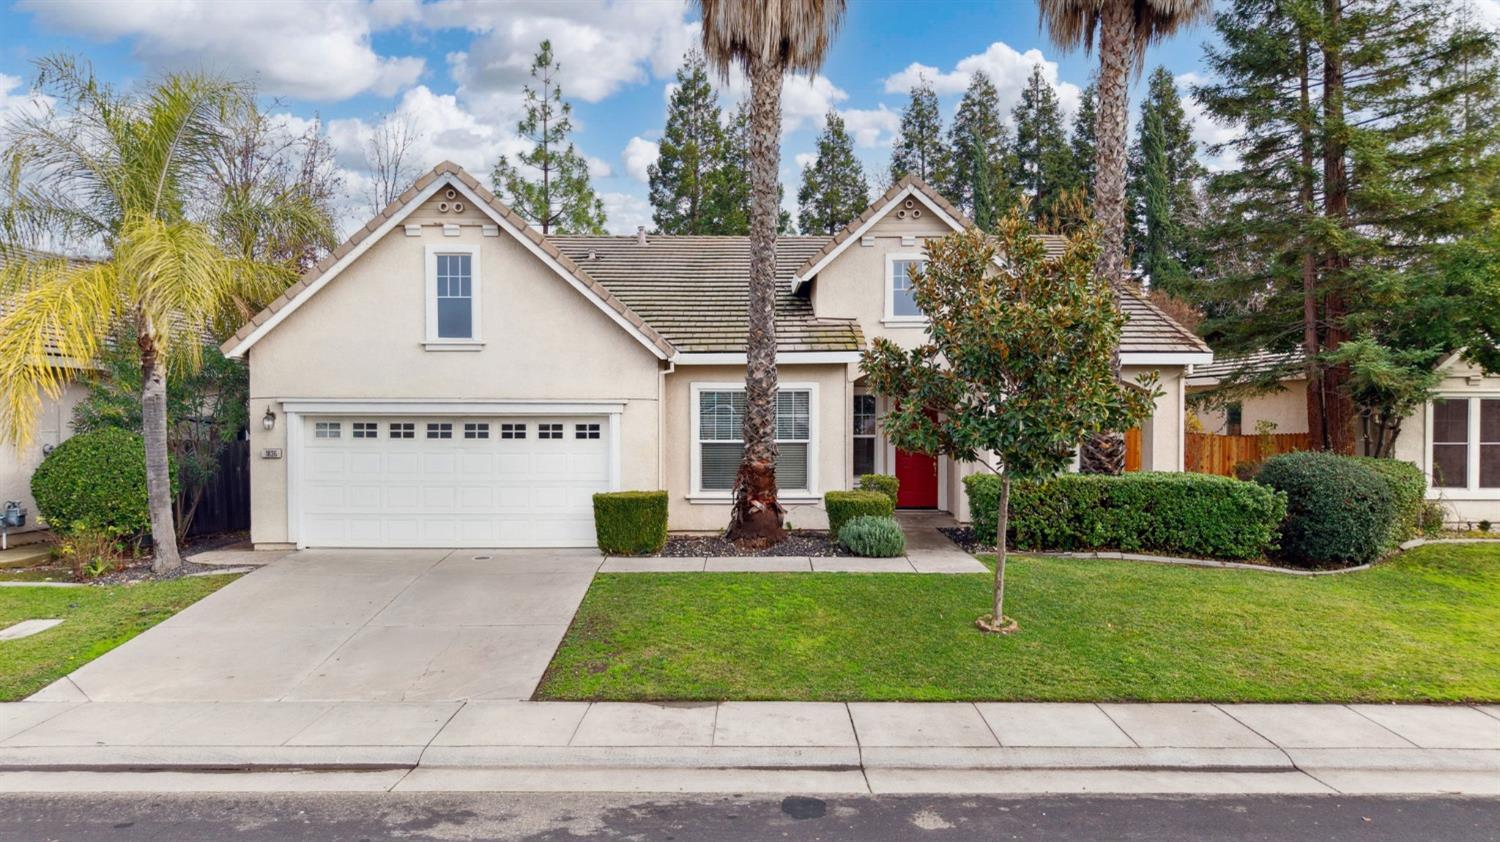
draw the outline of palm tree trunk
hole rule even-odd
[[[1099,28],[1100,69],[1096,118],[1096,165],[1094,209],[1095,218],[1100,227],[1101,250],[1097,266],[1099,274],[1113,284],[1126,282],[1126,264],[1124,248],[1125,221],[1126,141],[1128,110],[1128,75],[1133,60],[1134,38],[1134,5],[1127,0],[1113,0],[1103,6]],[[1085,441],[1080,457],[1081,469],[1090,473],[1118,474],[1124,471],[1125,453],[1124,435],[1118,431],[1103,431]],[[1117,345],[1111,355],[1111,369],[1117,381],[1122,377],[1119,350]]]
[[[744,453],[734,487],[735,501],[726,538],[751,545],[766,546],[785,539],[782,521],[784,511],[778,501],[775,474],[777,451],[775,439],[777,388],[775,314],[775,242],[778,212],[778,180],[780,129],[780,89],[783,75],[780,63],[757,57],[750,61],[751,88],[749,153],[750,199],[750,263],[745,414],[743,422]]]
[[[170,467],[167,438],[166,382],[164,366],[148,319],[141,326],[138,340],[141,356],[142,385],[141,390],[143,435],[145,448],[146,480],[154,554],[152,569],[157,574],[170,572],[181,566],[174,525]]]

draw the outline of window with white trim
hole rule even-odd
[[[876,396],[872,394],[854,394],[853,399],[853,425],[852,429],[853,449],[853,476],[856,480],[862,475],[876,473],[876,452],[877,448],[876,427]]]
[[[442,350],[441,346],[448,345],[451,349],[477,349],[481,334],[480,323],[480,261],[477,247],[463,245],[427,246],[426,255],[426,342],[435,349]]]
[[[500,437],[503,440],[525,439],[527,436],[527,424],[523,423],[502,423]]]
[[[1432,401],[1432,423],[1430,440],[1432,484],[1434,488],[1463,490],[1500,489],[1500,399],[1486,398],[1440,398]]]
[[[887,296],[886,319],[918,321],[927,319],[918,306],[912,293],[911,277],[914,270],[919,272],[926,264],[926,260],[915,255],[888,255],[887,260]]]
[[[699,451],[699,490],[706,492],[726,492],[732,490],[744,449],[742,430],[745,407],[744,389],[715,389],[698,392],[698,423],[696,447]],[[777,395],[776,437],[778,448],[776,479],[779,490],[810,491],[809,459],[811,447],[811,390],[781,388]]]
[[[589,439],[596,440],[601,438],[601,425],[597,423],[589,423],[585,424],[575,424],[575,439]]]
[[[426,426],[426,438],[431,439],[451,439],[453,436],[453,423],[428,423]]]
[[[320,439],[336,439],[341,437],[341,422],[315,422],[314,437]]]
[[[464,439],[488,439],[490,436],[490,424],[481,422],[466,422],[464,425]]]
[[[394,439],[414,439],[414,423],[408,422],[393,422],[388,425],[388,430],[389,438]]]
[[[352,437],[357,439],[378,438],[378,423],[372,422],[353,422],[352,427]]]
[[[563,439],[563,425],[559,423],[541,423],[537,425],[539,439]]]

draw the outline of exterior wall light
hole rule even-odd
[[[276,423],[276,417],[269,404],[262,419],[263,430],[270,431],[274,430]]]

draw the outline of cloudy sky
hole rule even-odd
[[[383,114],[403,114],[418,129],[423,164],[451,158],[485,179],[497,155],[519,148],[514,132],[522,84],[539,41],[549,37],[561,62],[565,95],[575,104],[578,146],[590,160],[596,188],[605,199],[611,230],[625,233],[649,221],[645,179],[664,122],[667,87],[684,53],[697,39],[696,15],[680,0],[348,0],[19,0],[0,13],[0,112],[30,105],[31,60],[61,50],[88,58],[102,77],[123,87],[175,68],[204,69],[255,82],[269,108],[298,122],[321,117],[353,193],[361,181],[363,139]],[[972,72],[983,68],[995,78],[1008,111],[1034,63],[1059,85],[1064,108],[1073,108],[1093,62],[1081,53],[1061,54],[1039,30],[1035,3],[1013,1],[851,0],[848,17],[819,76],[789,78],[784,90],[783,180],[794,194],[800,158],[806,161],[825,112],[832,107],[846,119],[874,184],[882,180],[906,91],[921,76],[934,82],[948,120]],[[1152,50],[1147,65],[1164,64],[1178,75],[1201,73],[1202,45],[1212,32],[1200,27]],[[741,81],[720,86],[726,103],[744,94]],[[1198,131],[1206,140],[1222,133],[1204,120]],[[362,225],[351,201],[344,224]]]

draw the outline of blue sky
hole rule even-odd
[[[383,116],[396,113],[416,127],[423,164],[451,157],[484,178],[496,155],[519,149],[514,130],[521,84],[539,39],[550,36],[563,63],[563,88],[576,109],[578,147],[591,159],[596,189],[605,197],[612,230],[625,232],[650,221],[643,176],[664,122],[667,84],[698,31],[691,8],[677,0],[509,0],[455,0],[322,3],[315,0],[22,0],[6,7],[0,34],[0,111],[34,105],[26,88],[34,57],[58,50],[89,58],[102,78],[124,87],[174,68],[206,69],[256,82],[268,106],[294,126],[319,116],[336,149],[350,195],[344,225],[361,225],[362,141]],[[1078,52],[1063,54],[1039,31],[1036,4],[1029,2],[910,2],[906,0],[851,0],[847,19],[819,76],[794,78],[784,90],[783,180],[794,195],[800,156],[807,157],[827,108],[840,110],[855,136],[873,187],[883,182],[894,127],[911,81],[923,75],[936,85],[948,119],[972,70],[984,67],[995,79],[1007,104],[1034,63],[1040,60],[1069,109],[1087,80],[1095,59]],[[1200,25],[1149,51],[1147,67],[1162,63],[1186,82],[1198,74],[1209,27]],[[1206,142],[1223,137],[1223,130],[1201,120],[1198,136]],[[721,86],[726,105],[744,93],[741,81]]]

